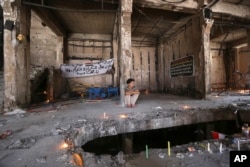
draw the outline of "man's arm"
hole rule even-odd
[[[133,91],[133,94],[139,94],[141,92],[137,89]]]
[[[133,91],[131,90],[125,90],[125,95],[132,95],[133,93]]]
[[[129,90],[125,89],[125,95],[129,95],[138,94],[141,92],[137,89],[133,90]]]

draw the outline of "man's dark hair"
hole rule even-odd
[[[131,84],[129,83],[136,81],[132,78],[131,78],[127,80],[127,84]]]

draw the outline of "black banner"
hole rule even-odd
[[[187,56],[189,57],[180,58],[182,59],[175,60],[170,63],[170,75],[171,77],[184,76],[192,76],[194,71],[193,64],[193,56]]]

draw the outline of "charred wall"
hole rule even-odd
[[[159,87],[160,91],[170,92],[173,93],[183,95],[189,95],[194,96],[195,82],[195,74],[188,76],[180,76],[172,77],[171,74],[170,69],[171,69],[170,65],[173,61],[189,56],[193,56],[194,64],[195,62],[195,56],[199,56],[194,54],[194,47],[201,47],[199,46],[194,46],[193,44],[193,40],[192,35],[194,35],[192,27],[192,23],[188,23],[185,28],[186,29],[181,29],[173,38],[168,41],[162,43],[160,47],[158,60],[159,76],[162,76],[160,80],[159,81]]]
[[[98,62],[102,60],[106,60],[112,58],[112,47],[111,36],[107,35],[95,34],[79,34],[75,33],[77,34],[71,34],[67,41],[67,50],[68,50],[66,58],[66,63],[71,64],[78,64],[93,63]],[[112,78],[114,74],[115,73],[108,73],[106,74],[91,76],[76,78],[72,78],[68,79],[71,87],[72,90],[74,86],[74,85],[78,83],[88,86],[106,86],[113,85]]]
[[[220,43],[211,42],[210,50],[211,62],[211,84],[212,90],[221,89],[226,88],[227,83],[226,78],[226,74],[225,59],[228,59],[223,55],[226,54],[226,50],[225,46],[223,47],[222,48]]]
[[[136,81],[137,86],[141,89],[149,89],[149,90],[154,92],[157,91],[156,74],[156,48],[154,47],[141,47],[143,48],[137,47],[132,47],[132,70],[134,73],[134,77]]]
[[[47,67],[56,66],[56,54],[57,40],[57,36],[53,33],[49,27],[47,27],[45,23],[37,16],[35,12],[32,12],[31,23],[31,31],[30,41],[31,39],[30,46],[31,50],[30,57],[30,63],[33,65]]]

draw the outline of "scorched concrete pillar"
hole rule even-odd
[[[202,51],[204,55],[204,78],[205,86],[204,84],[205,89],[204,98],[207,99],[209,94],[211,93],[211,65],[210,48],[210,35],[211,29],[213,25],[214,20],[212,19],[204,19],[202,25],[202,35],[203,33],[202,40],[202,47],[203,45]]]
[[[113,39],[112,43],[112,47],[113,51],[112,50],[114,60],[114,64],[115,72],[114,72],[112,84],[115,86],[118,86],[119,81],[119,77],[118,64],[118,43],[117,39]]]
[[[57,37],[57,41],[56,56],[56,68],[60,68],[60,65],[64,63],[64,42],[65,40],[63,36],[59,36]]]
[[[4,28],[4,78],[5,92],[4,106],[7,111],[12,109],[17,106],[21,106],[26,104],[30,102],[30,83],[29,76],[30,54],[30,29],[31,11],[29,7],[21,4],[21,0],[7,0],[2,2],[5,23]]]
[[[133,0],[120,0],[120,9],[121,13],[119,15],[119,47],[120,55],[119,59],[120,77],[120,101],[122,106],[124,106],[124,92],[126,81],[127,79],[131,77],[132,73],[132,60],[131,41],[131,20],[132,6]]]
[[[195,81],[195,88],[196,92],[195,93],[197,98],[202,98],[207,99],[207,96],[210,94],[211,90],[211,68],[210,47],[210,34],[213,23],[213,19],[209,19],[203,18],[202,14],[194,17],[192,21],[193,31],[193,45],[194,51]]]
[[[250,50],[250,29],[247,29],[247,39],[248,47]]]

